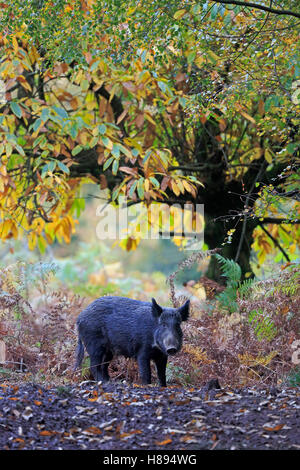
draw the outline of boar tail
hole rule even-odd
[[[74,371],[79,368],[80,368],[81,364],[83,360],[84,354],[84,347],[80,337],[78,335],[78,340],[76,354],[76,360],[74,368]]]

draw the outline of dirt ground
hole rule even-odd
[[[0,387],[0,449],[56,450],[79,449],[123,450],[127,449],[162,450],[191,450],[226,449],[230,450],[251,449],[300,449],[300,388],[270,389],[245,388],[237,390],[221,388],[215,379],[201,389],[176,387],[161,388],[154,386],[137,386],[113,381],[103,385],[99,384],[85,383],[64,387],[47,387],[34,384],[11,385],[3,383]]]

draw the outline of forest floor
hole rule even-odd
[[[0,449],[48,450],[87,449],[115,450],[119,449],[170,450],[191,450],[226,449],[230,450],[251,449],[300,449],[300,388],[272,389],[260,389],[255,387],[238,389],[220,388],[217,380],[213,380],[201,388],[186,388],[175,386],[164,388],[153,386],[130,385],[113,381],[100,386],[87,382],[71,386],[49,387],[26,383],[20,385],[4,384],[0,385]]]

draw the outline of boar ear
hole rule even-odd
[[[152,300],[152,315],[155,317],[159,317],[163,310],[162,307],[160,307],[157,303],[153,297]]]
[[[178,309],[178,310],[181,315],[182,321],[186,321],[187,320],[189,316],[189,312],[190,300],[187,300],[183,306]]]

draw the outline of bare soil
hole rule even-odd
[[[133,449],[156,450],[259,449],[300,449],[300,388],[270,389],[247,388],[239,389],[219,388],[218,380],[213,380],[200,389],[175,387],[160,388],[153,386],[130,385],[113,381],[106,384],[85,383],[62,387],[47,387],[29,383],[20,385],[0,384],[0,449],[49,450],[85,449],[118,450]]]

